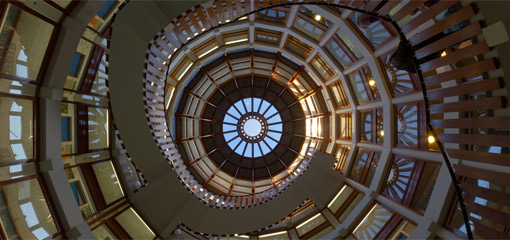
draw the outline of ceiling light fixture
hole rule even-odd
[[[321,215],[321,213],[318,213],[318,214],[314,216],[306,221],[297,226],[296,229],[300,228],[305,225],[309,222],[313,220]]]
[[[327,207],[330,208],[331,206],[336,200],[343,192],[345,189],[347,185],[344,185],[340,191],[338,193],[328,205]]]
[[[321,16],[317,14],[315,16],[315,20],[318,21],[322,20],[321,19]]]
[[[242,42],[248,41],[248,38],[244,38],[246,39],[241,39],[230,41],[225,43],[226,45],[233,44],[237,43]]]
[[[178,78],[177,80],[180,81],[181,79],[190,68],[191,68],[192,64],[189,64],[188,66],[182,73]]]
[[[375,80],[371,79],[370,78],[369,82],[368,82],[370,86],[374,86],[375,84]]]
[[[352,232],[353,233],[355,233],[361,225],[363,225],[367,219],[376,207],[378,205],[374,205],[370,210],[365,216],[363,219]]]
[[[276,232],[268,234],[262,235],[259,236],[259,240],[261,238],[273,236],[283,234],[288,232],[286,231],[279,231],[281,232]]]
[[[429,135],[428,138],[428,143],[432,144],[433,143],[436,141],[434,137],[431,135]]]
[[[204,56],[217,49],[219,47],[217,46],[214,47],[206,52],[199,56],[198,57],[198,58],[202,58]]]
[[[244,20],[248,18],[249,17],[246,16],[239,18],[239,20]]]

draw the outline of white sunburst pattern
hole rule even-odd
[[[369,211],[362,220],[353,231],[353,235],[358,239],[362,240],[363,239],[374,239],[383,227],[390,219],[394,214],[390,212],[378,204],[375,204]]]
[[[410,180],[415,163],[415,161],[403,158],[395,157],[389,170],[390,171],[387,178],[387,181],[384,188],[384,193],[398,201],[401,202],[404,200],[404,196]]]
[[[407,147],[415,147],[419,146],[419,140],[420,136],[418,129],[418,116],[419,112],[418,110],[418,106],[414,104],[408,104],[398,107],[397,108],[397,134],[398,144]]]
[[[231,149],[242,156],[253,158],[260,157],[268,153],[276,147],[282,135],[283,131],[282,119],[276,108],[266,101],[259,98],[245,98],[237,102],[229,108],[223,122],[223,130],[225,139]]]
[[[394,95],[400,95],[416,91],[417,87],[413,83],[411,76],[408,72],[404,70],[400,70],[394,67],[390,62],[390,58],[391,54],[380,58],[384,66],[386,71],[389,84],[391,86]]]

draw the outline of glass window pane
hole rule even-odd
[[[315,215],[310,218],[306,220],[302,223],[296,227],[296,231],[297,231],[299,236],[301,236],[312,230],[317,227],[326,222],[326,221],[325,217],[322,214],[318,213],[320,214]]]
[[[108,148],[109,144],[108,143],[108,109],[88,107],[88,124],[89,146],[89,150],[96,149]]]
[[[0,92],[18,95],[33,96],[35,95],[36,87],[36,85],[22,82],[0,78]]]
[[[16,76],[33,80],[37,80],[38,75],[53,31],[54,26],[24,11],[13,5],[7,4],[6,15],[0,34],[0,38],[7,40],[0,43],[3,50],[0,53],[1,73]]]
[[[257,19],[267,20],[272,21],[281,22],[279,23],[284,23],[287,14],[286,13],[286,12],[274,10],[275,9],[267,9],[269,10],[264,10],[257,12],[257,16],[256,14]]]
[[[100,187],[104,197],[106,204],[108,204],[124,196],[124,194],[115,170],[113,165],[111,161],[107,161],[93,165],[94,172],[99,183],[100,183]]]
[[[2,167],[0,169],[1,174],[0,175],[0,181],[4,181],[32,175],[36,174],[36,168],[35,163],[30,163],[13,165]]]
[[[367,163],[370,152],[366,150],[360,149],[358,152],[357,156],[353,164],[353,167],[349,176],[349,177],[354,179],[358,181],[358,183],[361,179],[366,163]]]
[[[363,34],[366,38],[371,44],[372,46],[376,47],[381,44],[385,42],[387,40],[392,36],[382,23],[376,20],[376,21],[365,27],[359,27],[359,17],[364,17],[368,16],[357,12],[352,16],[351,20],[354,24],[354,25],[358,26],[358,28]]]
[[[65,8],[73,1],[71,0],[52,0],[52,2],[56,2],[55,3],[63,8]]]
[[[314,39],[318,41],[320,41],[322,34],[323,36],[323,31],[319,28],[311,23],[299,17],[297,17],[295,21],[293,26],[300,31],[310,36]]]
[[[105,96],[107,95],[108,89],[107,83],[108,79],[107,68],[109,64],[107,60],[107,54],[105,53],[102,58],[92,87],[91,89],[91,93],[99,94]]]
[[[97,14],[100,17],[104,19],[108,13],[109,13],[111,8],[113,7],[116,2],[116,0],[108,0],[99,11]]]
[[[370,142],[371,142],[372,138],[372,111],[367,111],[363,112],[360,112],[360,133],[361,141]]]
[[[343,69],[344,69],[352,63],[352,61],[345,52],[335,40],[336,39],[333,39],[329,41],[329,42],[326,46],[326,48],[333,56],[335,60],[336,60],[342,65]]]
[[[348,75],[354,93],[359,104],[365,103],[369,101],[369,99],[361,76],[359,72],[354,72]]]
[[[349,106],[349,103],[344,90],[343,85],[339,82],[338,82],[333,85],[330,86],[331,91],[333,96],[333,100],[334,100],[337,107],[337,108]]]
[[[341,39],[354,55],[357,59],[359,59],[363,57],[357,48],[352,42],[345,34],[343,31],[339,30],[337,33],[337,36]]]
[[[131,207],[129,209],[123,212],[115,218],[128,234],[134,239],[154,239],[155,235],[148,227],[146,224]]]
[[[8,140],[0,142],[0,162],[7,162],[11,161],[29,159],[33,158],[33,142],[34,138],[33,125],[33,100],[9,98],[0,97],[0,125],[6,127],[2,127],[3,136],[9,136]]]
[[[57,229],[54,220],[47,204],[48,200],[44,196],[40,185],[38,179],[34,178],[26,181],[11,184],[0,187],[0,206],[7,206],[0,209],[1,218],[0,216],[1,225],[4,226],[5,231],[8,236],[15,239],[43,239],[57,233]]]
[[[357,226],[353,232],[353,235],[357,237],[357,239],[373,239],[386,223],[394,214],[390,212],[377,204],[369,210],[369,211],[362,220]]]
[[[344,204],[347,199],[351,194],[354,190],[350,187],[346,185],[345,184],[333,199],[328,205],[328,208],[334,213],[336,213],[340,207]]]
[[[116,239],[116,237],[111,231],[106,224],[103,224],[101,225],[92,231],[93,235],[98,239]]]

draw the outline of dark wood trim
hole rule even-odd
[[[19,77],[17,76],[9,75],[1,73],[0,74],[0,80],[3,79],[9,80],[22,82],[23,83],[37,85],[41,85],[41,82],[35,81],[37,80],[33,80],[26,78]]]
[[[93,201],[97,211],[101,211],[107,209],[107,204],[104,197],[100,187],[100,184],[96,176],[91,163],[86,164],[80,165],[80,170],[81,170],[88,188]]]
[[[65,12],[65,9],[59,5],[54,2],[50,0],[44,0],[44,2],[45,2],[49,5],[63,13]],[[73,0],[72,2],[74,2]]]
[[[316,234],[317,234],[323,230],[330,226],[332,226],[326,218],[326,222],[325,222],[311,230],[305,234],[299,237],[301,239],[310,239]]]
[[[117,239],[131,239],[131,237],[125,229],[112,217],[105,221],[105,223],[115,236],[119,238]]]
[[[374,236],[374,239],[388,239],[388,238],[402,220],[403,219],[400,215],[394,214],[383,226],[379,232]]]
[[[31,159],[18,160],[5,162],[0,162],[0,168],[10,166],[24,164],[37,162],[39,161],[35,158],[31,158]]]
[[[81,82],[81,86],[79,88],[79,92],[82,93],[90,93],[91,90],[97,74],[98,69],[101,63],[102,57],[105,51],[102,47],[100,47],[94,46],[94,49],[92,50],[92,54],[90,55],[88,63],[86,68],[85,73]]]

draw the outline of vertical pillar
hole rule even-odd
[[[61,141],[60,116],[61,112],[60,105],[60,101],[62,97],[62,91],[53,89],[42,88],[40,102],[40,146],[41,150],[40,159],[40,170],[45,183],[48,185],[49,193],[55,207],[58,218],[64,229],[61,229],[67,238],[80,239],[90,239],[94,237],[87,224],[84,220],[82,216],[77,203],[75,200],[65,172],[60,150]]]
[[[63,95],[63,89],[67,74],[70,68],[73,56],[81,36],[85,29],[87,24],[102,6],[105,1],[93,1],[89,2],[80,2],[76,7],[71,15],[66,17],[61,26],[59,34],[46,75],[40,91],[38,128],[40,128],[40,145],[39,143],[40,153],[39,158],[41,175],[48,186],[49,192],[51,198],[60,222],[63,228],[62,231],[65,237],[72,239],[91,239],[95,238],[86,222],[84,221],[65,174],[63,162],[61,156],[61,102]]]

